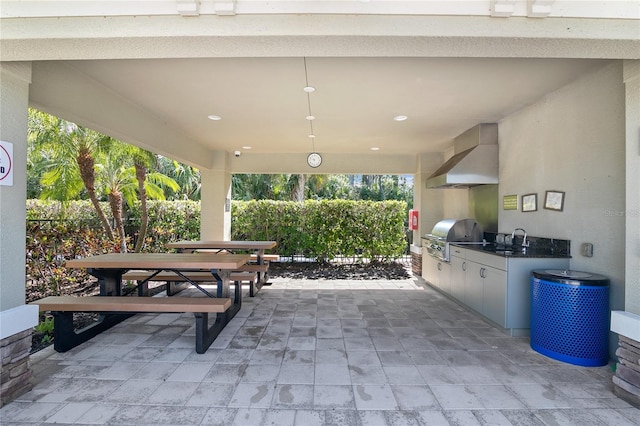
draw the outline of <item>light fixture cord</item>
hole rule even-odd
[[[313,135],[312,140],[312,151],[315,152],[315,134],[313,130],[313,120],[307,120],[309,121],[310,129],[310,135]],[[303,57],[304,64],[305,78],[306,87],[309,87],[308,73],[307,68],[307,64],[306,57]],[[310,99],[310,93],[306,92],[307,97],[308,109],[308,116],[312,116],[311,104]]]

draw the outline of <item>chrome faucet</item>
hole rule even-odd
[[[513,241],[514,238],[517,230],[518,231],[522,231],[523,235],[524,233],[522,244],[523,250],[527,247],[529,247],[529,243],[527,240],[527,235],[526,231],[522,228],[515,228],[511,236]]]

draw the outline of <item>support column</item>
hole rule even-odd
[[[444,218],[444,196],[445,192],[441,189],[431,189],[426,187],[426,180],[430,176],[444,163],[444,157],[442,153],[429,153],[419,155],[418,173],[414,182],[414,208],[418,208],[420,212],[418,232],[414,232],[414,243],[419,242],[421,237],[425,234],[430,232],[435,224]]]
[[[418,210],[419,214],[418,229],[413,231],[413,243],[410,248],[412,260],[412,272],[416,275],[422,275],[422,250],[421,246],[422,242],[421,237],[432,229],[436,222],[443,218],[443,192],[440,190],[428,189],[426,186],[426,180],[443,162],[443,155],[440,153],[432,153],[428,154],[422,154],[418,157],[417,172],[414,176],[414,189],[413,208]]]
[[[0,392],[0,407],[31,388],[29,381],[31,374],[28,361],[31,344],[31,331],[38,321],[38,308],[34,306],[25,306],[25,300],[26,196],[26,169],[28,106],[29,86],[31,78],[31,63],[22,63],[0,62],[0,141],[6,144],[1,157],[2,181],[0,188],[0,223],[2,227],[0,234],[0,346],[2,356],[2,364]]]
[[[214,153],[212,169],[201,169],[201,239],[206,240],[230,240],[231,234],[231,174],[228,167],[227,152],[219,151]]]
[[[640,255],[637,248],[640,231],[640,187],[638,183],[640,179],[640,60],[624,61],[623,68],[623,75],[625,86],[626,108],[625,116],[626,130],[626,204],[625,225],[626,233],[625,286],[625,309],[640,316]]]
[[[625,256],[625,311],[613,311],[611,317],[611,330],[619,335],[619,346],[616,352],[618,359],[616,374],[613,378],[615,394],[637,407],[640,407],[640,337],[640,255],[637,250],[638,238],[640,234],[640,188],[637,184],[640,180],[640,60],[630,60],[623,63],[623,78],[625,85],[626,159],[626,198],[625,225],[626,233]]]

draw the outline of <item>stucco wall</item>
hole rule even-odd
[[[571,239],[571,269],[603,274],[611,279],[611,309],[624,309],[625,223],[625,94],[622,76],[622,63],[617,61],[571,83],[534,104],[515,113],[499,122],[500,166],[499,206],[504,195],[538,193],[538,210],[534,212],[505,211],[499,208],[499,232],[510,232],[516,227],[526,228],[529,235]],[[546,190],[565,191],[564,211],[560,212],[543,209]],[[585,242],[593,243],[593,258],[580,255],[580,245]]]
[[[31,75],[31,66],[27,63],[1,63],[0,68],[0,140],[13,144],[13,186],[0,186],[0,222],[1,226],[0,241],[0,312],[25,304],[25,253],[26,229],[25,214],[26,192],[27,123],[27,113],[29,86]]]
[[[624,76],[626,95],[626,179],[627,185],[626,194],[625,226],[627,235],[626,250],[626,280],[625,310],[640,316],[640,237],[640,183],[640,60],[624,62]],[[640,323],[636,331],[640,332]]]

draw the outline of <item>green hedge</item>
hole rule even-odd
[[[32,228],[36,233],[46,232],[60,241],[81,238],[84,233],[90,233],[91,241],[102,240],[105,247],[102,251],[113,251],[112,244],[108,243],[94,209],[89,201],[73,201],[63,205],[58,202],[35,200],[27,200],[27,237],[32,236]],[[193,201],[148,201],[149,221],[149,227],[143,252],[161,252],[166,251],[166,243],[181,239],[199,239],[200,233],[200,203]],[[132,250],[134,240],[140,224],[140,205],[136,204],[133,208],[128,208],[125,220],[128,236],[128,247]],[[108,203],[104,202],[101,206],[108,219],[112,220]],[[95,254],[92,250],[83,255]],[[83,250],[79,249],[79,254],[83,254]],[[113,244],[114,248],[119,245]]]
[[[406,203],[398,201],[373,202],[363,201],[328,200],[324,201],[307,201],[303,203],[275,201],[233,201],[232,206],[232,240],[275,240],[278,244],[276,252],[282,256],[303,256],[326,262],[341,255],[361,260],[378,261],[389,261],[404,255],[407,246],[404,227]],[[27,203],[27,227],[26,256],[28,301],[51,294],[68,294],[83,290],[82,285],[95,286],[94,280],[81,270],[64,269],[64,260],[120,250],[119,243],[107,239],[89,201],[70,202],[63,207],[58,203],[30,199]],[[168,242],[185,239],[196,240],[200,238],[200,203],[191,201],[149,201],[149,229],[144,248],[144,252],[164,252]],[[128,247],[132,249],[139,223],[139,205],[128,210]],[[103,207],[109,218],[108,204],[104,202]]]
[[[404,255],[407,246],[405,235],[405,221],[406,203],[398,201],[373,202],[369,201],[329,200],[316,201],[310,200],[302,203],[274,201],[235,201],[232,205],[232,239],[261,240],[274,240],[278,242],[277,251],[281,256],[302,255],[324,261],[331,260],[339,256],[354,257],[371,261],[388,261]]]
[[[144,247],[142,251],[149,252],[165,252],[167,243],[179,240],[200,240],[200,203],[195,201],[148,201],[149,225]],[[140,220],[140,205],[136,204],[134,208],[129,208],[128,233],[132,235],[139,230]]]
[[[232,240],[274,240],[278,242],[277,251],[282,256],[302,255],[328,261],[338,256],[359,257],[369,260],[390,260],[403,255],[406,249],[405,228],[406,203],[399,201],[385,201],[381,202],[338,200],[306,201],[302,203],[264,200],[260,201],[232,201]],[[51,240],[55,246],[72,245],[71,254],[84,255],[113,250],[118,244],[107,242],[92,206],[88,201],[71,202],[62,207],[60,203],[35,200],[29,200],[27,204],[28,236],[41,240]],[[167,242],[184,239],[198,239],[200,230],[200,204],[193,201],[149,201],[149,228],[145,243],[144,252],[165,252]],[[132,247],[140,222],[139,204],[127,210],[128,245]],[[108,206],[105,202],[102,206],[110,219]]]
[[[97,292],[96,281],[82,270],[68,269],[64,267],[64,260],[103,253],[119,251],[119,243],[108,240],[90,202],[86,201],[71,202],[63,206],[57,202],[34,200],[27,200],[26,247],[26,290],[27,302],[50,295]],[[159,202],[149,201],[150,224],[145,252],[159,252],[166,251],[166,243],[178,239],[199,239],[200,211],[199,203],[190,201],[180,202]],[[133,209],[130,215],[132,224],[139,223],[139,212]],[[107,202],[101,205],[110,220]],[[134,244],[129,241],[129,248]]]

